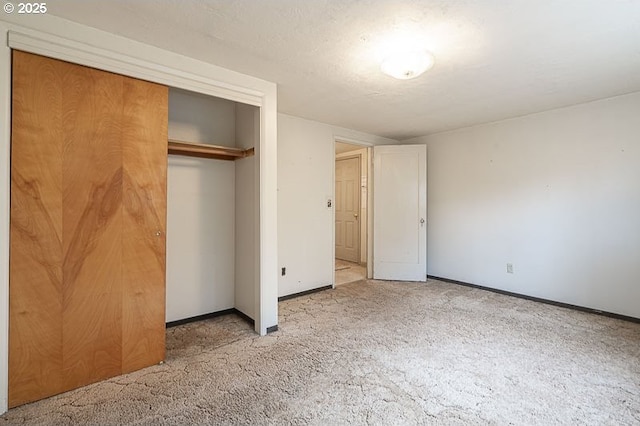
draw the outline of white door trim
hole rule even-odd
[[[117,52],[98,48],[87,44],[50,35],[27,34],[11,29],[8,33],[8,44],[10,48],[66,61],[98,69],[187,90],[210,95],[256,106],[261,106],[264,93],[244,87],[234,85],[136,58]]]
[[[38,18],[38,25],[33,21],[24,21],[42,28],[47,28],[49,33],[0,20],[0,32],[6,38],[0,46],[0,168],[0,250],[0,414],[8,410],[8,353],[9,275],[10,183],[11,76],[11,48],[17,49],[183,89],[219,97],[260,107],[260,142],[256,148],[256,155],[259,160],[260,192],[259,215],[259,280],[256,285],[255,331],[264,336],[268,328],[277,326],[277,138],[277,86],[272,83],[126,39],[47,15]],[[55,34],[68,34],[69,27],[73,27],[80,35],[64,38]],[[131,56],[105,47],[118,46],[123,50],[131,48]],[[147,58],[154,57],[158,60],[144,59],[134,55],[142,51]]]

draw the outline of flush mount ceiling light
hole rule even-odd
[[[431,53],[424,51],[400,51],[387,56],[383,61],[381,65],[381,71],[390,76],[395,78],[404,80],[418,77],[434,65],[434,58]]]

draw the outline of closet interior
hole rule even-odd
[[[259,140],[259,108],[249,105],[170,87],[168,134],[169,144],[167,204],[167,274],[166,321],[170,323],[214,313],[236,309],[249,318],[254,319],[256,281],[258,276],[256,224],[258,220],[257,162],[254,150]]]

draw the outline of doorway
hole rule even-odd
[[[367,279],[368,234],[368,203],[369,147],[340,141],[336,141],[335,148],[335,218],[335,286],[361,280]]]

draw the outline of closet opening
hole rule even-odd
[[[185,320],[196,314],[179,310],[180,297],[188,292],[189,274],[198,277],[197,282],[218,286],[220,274],[227,277],[224,291],[213,291],[215,301],[226,300],[227,309],[245,315],[255,322],[251,330],[263,335],[277,330],[277,87],[272,83],[141,45],[121,43],[122,51],[105,40],[93,44],[11,25],[6,28],[6,47],[0,55],[2,66],[9,71],[1,79],[8,89],[0,107],[3,111],[0,161],[7,172],[1,180],[11,201],[0,214],[6,234],[0,268],[0,286],[6,295],[0,309],[10,321],[0,337],[0,366],[5,372],[0,398],[0,411],[161,362],[166,358],[166,323],[173,318]],[[234,235],[225,243],[226,253],[214,253],[232,263],[230,268],[219,267],[215,258],[213,272],[202,278],[203,270],[172,260],[185,246],[169,242],[170,300],[166,304],[167,164],[187,159],[217,162],[233,156],[232,196],[212,195],[220,203],[233,204],[233,221],[224,222]],[[207,128],[203,120],[216,121],[215,117],[202,118],[195,105],[217,101],[233,104],[233,138],[223,142],[193,139],[180,134],[169,144],[169,134]],[[193,193],[212,183],[195,175],[193,187],[171,189],[171,194]],[[197,202],[182,208],[203,214],[209,211]],[[197,244],[212,237],[198,230],[194,239]],[[180,200],[171,202],[172,218],[181,208]],[[177,151],[202,154],[201,158],[175,155]],[[130,49],[148,52],[135,57],[125,53]],[[176,221],[192,228],[188,215]],[[169,231],[174,239],[180,237],[173,224]],[[172,100],[172,114],[168,114],[170,89]],[[224,218],[210,217],[216,223]]]
[[[220,315],[236,313],[253,324],[257,310],[256,290],[259,278],[259,247],[258,242],[259,206],[259,162],[255,153],[259,146],[260,130],[260,108],[254,106],[175,88],[169,88],[167,199],[167,246],[166,321],[168,327]]]

